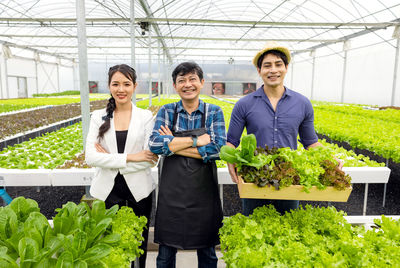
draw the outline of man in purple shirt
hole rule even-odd
[[[258,72],[264,83],[257,91],[241,98],[235,105],[232,112],[230,124],[227,136],[227,146],[236,147],[239,145],[241,136],[245,126],[248,134],[255,134],[257,141],[257,146],[280,147],[289,147],[292,149],[297,149],[297,136],[300,135],[300,141],[306,149],[322,145],[319,141],[314,129],[314,116],[311,102],[304,96],[283,86],[284,80],[291,57],[290,52],[287,48],[280,46],[274,42],[269,44],[254,57],[253,63],[256,67]],[[299,204],[299,200],[242,199],[243,210],[243,214],[247,216],[252,213],[255,208],[269,204],[273,204],[279,213],[284,214],[285,211],[298,208]],[[237,173],[233,164],[228,164],[228,168],[233,182],[238,183]]]

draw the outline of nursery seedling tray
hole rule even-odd
[[[343,190],[338,190],[331,186],[325,187],[327,188],[323,190],[319,190],[316,186],[311,187],[308,192],[304,192],[304,186],[298,185],[293,185],[276,190],[273,186],[258,187],[255,183],[245,183],[241,177],[239,177],[238,187],[240,198],[265,199],[288,200],[322,201],[347,202],[349,196],[352,190],[351,186]]]

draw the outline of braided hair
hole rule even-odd
[[[109,98],[106,109],[106,116],[103,117],[104,123],[100,126],[99,130],[98,139],[101,140],[104,136],[104,135],[110,128],[110,122],[112,117],[113,119],[113,113],[116,109],[116,105],[114,97],[111,94],[111,98]],[[117,65],[110,67],[108,74],[108,85],[110,86],[113,75],[117,72],[121,73],[135,84],[137,76],[136,75],[136,71],[131,67],[125,64],[119,64],[121,65]]]

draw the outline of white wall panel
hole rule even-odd
[[[393,77],[394,63],[394,58],[395,52],[394,48],[386,44],[382,44],[374,46],[355,50],[348,51],[348,58],[346,86],[346,91],[344,97],[344,102],[365,104],[386,105],[390,104]]]
[[[18,98],[18,86],[17,77],[12,76],[8,76],[8,86],[9,98]]]
[[[399,64],[397,68],[398,68],[397,71],[397,82],[395,92],[394,105],[396,106],[400,106],[400,54],[399,57]],[[393,57],[395,57],[394,55]]]
[[[27,80],[27,87],[28,97],[32,97],[34,95],[32,94],[37,94],[36,85],[36,77],[28,77]]]
[[[340,102],[342,87],[343,61],[344,62],[343,58],[338,55],[333,55],[333,56],[317,58],[316,61],[315,73],[314,90],[314,99],[316,100],[325,101]],[[346,78],[349,79],[349,77]]]
[[[293,86],[292,90],[293,90],[301,94],[302,94],[308,98],[310,98],[311,92],[311,84],[312,70],[312,66],[311,62],[305,61],[304,62],[300,62],[295,64],[294,66],[293,75]],[[285,83],[285,85],[290,86],[290,84]]]
[[[65,91],[74,90],[73,69],[72,67],[59,66],[60,86],[60,91]]]
[[[10,76],[31,77],[31,78],[36,77],[35,68],[35,61],[33,60],[25,59],[11,58],[7,60],[8,75]]]
[[[3,99],[7,98],[6,80],[5,67],[4,62],[5,64],[3,54],[1,53],[2,49],[2,45],[0,43],[0,91],[0,98],[4,98]]]
[[[38,62],[38,81],[39,93],[53,93],[58,92],[58,84],[57,69],[57,65],[55,64],[44,63],[42,62]]]

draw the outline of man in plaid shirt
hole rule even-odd
[[[157,267],[175,267],[177,249],[197,249],[199,267],[217,267],[217,258],[215,252],[215,245],[219,244],[218,231],[222,224],[222,210],[218,190],[217,170],[215,160],[219,159],[219,152],[221,147],[226,144],[226,138],[224,118],[220,106],[206,103],[199,99],[200,92],[204,85],[203,71],[195,62],[185,62],[178,65],[172,73],[173,85],[182,100],[178,102],[164,105],[159,111],[156,118],[155,125],[149,143],[150,151],[163,156],[159,166],[159,192],[155,226],[155,242],[160,244],[157,260]]]

